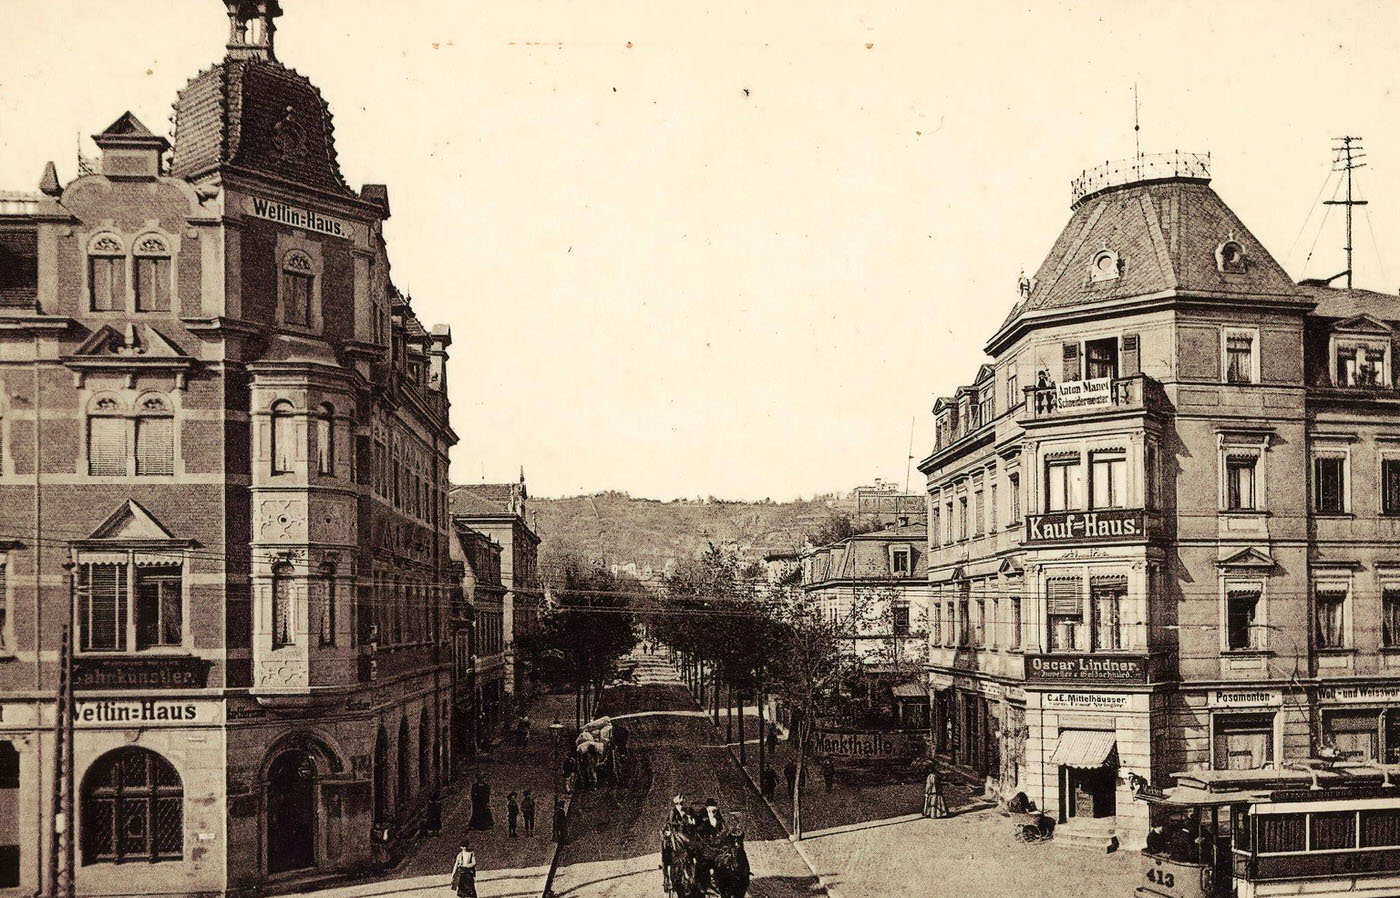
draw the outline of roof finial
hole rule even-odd
[[[258,58],[275,61],[274,42],[276,27],[274,19],[283,14],[279,0],[223,0],[230,22],[230,31],[227,51],[229,58],[242,59]]]

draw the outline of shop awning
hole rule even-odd
[[[1050,764],[1085,769],[1102,768],[1116,747],[1116,738],[1113,731],[1080,730],[1068,730],[1062,732],[1050,760]]]
[[[927,699],[928,695],[926,687],[919,684],[911,683],[901,683],[895,685],[892,691],[895,698]]]

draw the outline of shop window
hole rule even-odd
[[[1094,578],[1091,582],[1091,606],[1094,614],[1093,651],[1114,651],[1129,648],[1131,644],[1130,629],[1131,616],[1127,601],[1127,578],[1119,576]]]
[[[274,566],[272,573],[272,603],[271,612],[272,634],[272,648],[277,649],[294,643],[293,614],[294,601],[292,580],[293,570],[291,564],[280,563]]]
[[[1048,457],[1046,461],[1046,511],[1074,510],[1080,508],[1080,494],[1082,478],[1078,454]]]
[[[295,421],[290,403],[281,399],[271,406],[271,474],[289,473],[293,470],[295,457]]]
[[[1127,465],[1125,455],[1120,451],[1100,451],[1091,454],[1090,474],[1092,497],[1091,507],[1096,509],[1105,508],[1120,508],[1126,506],[1127,484]]]
[[[1050,579],[1046,583],[1047,611],[1051,651],[1075,651],[1078,647],[1078,633],[1083,621],[1083,596],[1082,581],[1077,578]]]
[[[145,567],[138,566],[135,570],[135,614],[136,644],[138,650],[156,647],[177,647],[183,644],[183,597],[181,568],[175,566]]]
[[[1400,583],[1389,583],[1382,586],[1382,646],[1389,648],[1400,648]],[[1400,737],[1400,731],[1397,731],[1397,737]]]
[[[1252,455],[1230,455],[1226,458],[1225,481],[1225,509],[1233,511],[1248,511],[1257,510],[1258,506],[1256,491],[1256,469],[1259,457]]]
[[[1314,459],[1314,510],[1320,514],[1341,514],[1347,512],[1346,489],[1346,454],[1318,454]]]
[[[1258,335],[1255,329],[1225,328],[1223,332],[1223,366],[1225,382],[1231,384],[1250,384],[1259,382],[1257,349]]]
[[[1350,761],[1373,762],[1379,758],[1379,712],[1375,710],[1327,711],[1323,713],[1322,726],[1324,743],[1336,749],[1343,758]]]
[[[171,310],[171,263],[170,252],[163,239],[156,235],[145,235],[136,241],[134,262],[136,311],[141,312],[166,311]]]
[[[1118,338],[1107,338],[1084,342],[1085,375],[1087,379],[1114,378],[1118,377]]]
[[[303,327],[310,327],[312,323],[312,310],[314,283],[315,278],[313,265],[309,256],[299,251],[292,251],[285,257],[283,265],[282,282],[283,317],[285,323]]]
[[[1244,770],[1262,768],[1273,763],[1274,714],[1226,714],[1214,716],[1214,752],[1213,765],[1215,769]]]
[[[183,858],[183,791],[179,775],[168,761],[151,751],[136,747],[126,747],[108,753],[97,760],[84,779],[81,797],[81,830],[83,846],[83,863],[136,861],[147,862],[178,861]]]
[[[334,436],[334,407],[327,404],[321,407],[316,423],[317,431],[318,473],[322,475],[333,476],[334,472],[335,449]]]
[[[1255,587],[1240,587],[1227,589],[1226,606],[1226,647],[1230,650],[1246,650],[1262,648],[1260,635],[1263,628],[1256,627],[1261,605],[1261,591]]]
[[[126,309],[125,292],[125,276],[126,258],[123,243],[114,234],[102,234],[93,239],[89,245],[88,266],[90,310],[95,312],[108,311],[120,311]]]
[[[1292,814],[1261,814],[1257,816],[1258,824],[1258,852],[1262,854],[1297,852],[1307,851],[1307,834],[1306,815],[1301,813]]]
[[[1345,611],[1348,592],[1346,586],[1318,586],[1315,592],[1318,648],[1323,649],[1340,649],[1346,647]]]

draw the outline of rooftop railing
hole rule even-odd
[[[0,190],[0,215],[26,215],[33,214],[38,208],[40,197],[35,194],[21,192]]]
[[[1078,205],[1085,198],[1106,189],[1140,181],[1157,180],[1176,177],[1203,179],[1210,179],[1210,154],[1185,153],[1174,150],[1169,153],[1157,154],[1143,154],[1129,159],[1110,161],[1083,171],[1080,176],[1071,180],[1072,206]]]

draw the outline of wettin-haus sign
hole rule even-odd
[[[1138,540],[1146,536],[1142,509],[1103,509],[1092,511],[1063,511],[1028,515],[1024,544],[1029,545],[1048,545],[1089,541],[1105,542]]]

